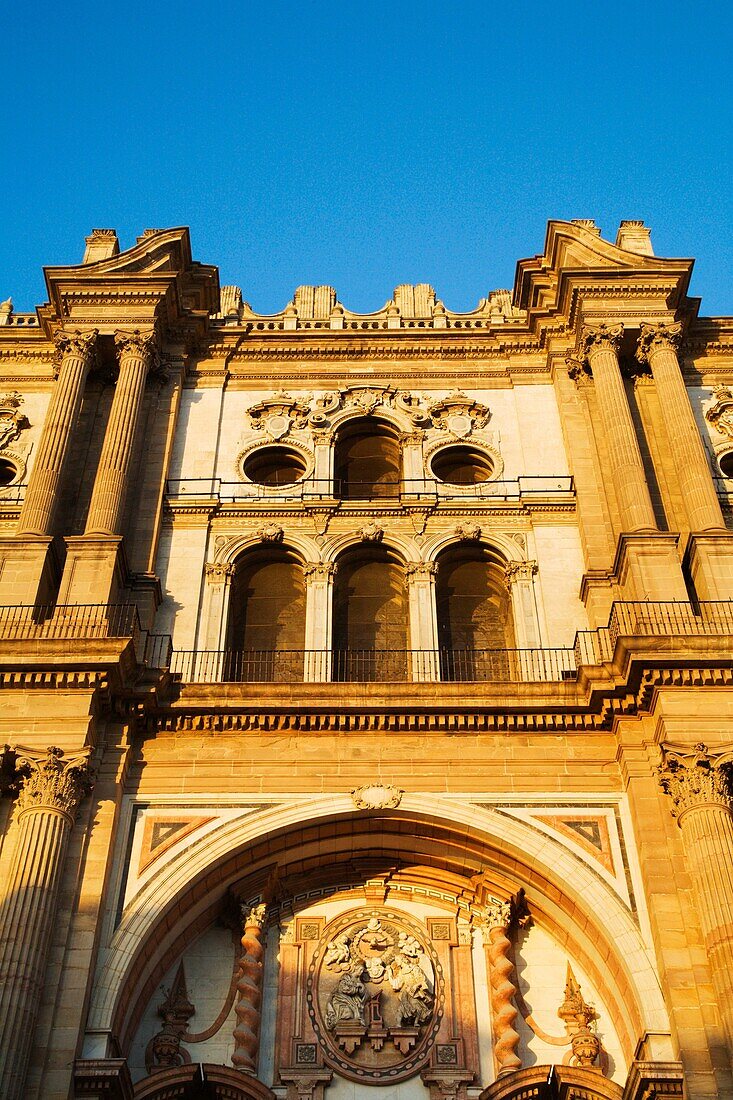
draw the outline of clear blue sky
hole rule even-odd
[[[378,309],[399,282],[431,281],[450,309],[470,309],[489,289],[512,285],[516,260],[541,251],[548,218],[593,217],[611,240],[621,218],[644,218],[652,227],[656,254],[696,257],[693,292],[703,296],[703,313],[733,313],[733,10],[728,2],[542,3],[327,2],[205,3],[40,2],[5,17],[0,48],[4,160],[0,244],[0,299],[12,294],[18,311],[45,299],[41,265],[79,261],[91,227],[115,227],[124,249],[144,228],[189,224],[197,260],[219,264],[222,283],[238,283],[255,310],[280,310],[299,283],[331,283],[349,308]]]

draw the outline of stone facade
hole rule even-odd
[[[401,1099],[733,1097],[733,725],[733,318],[705,318],[687,293],[691,261],[655,258],[644,224],[624,221],[613,245],[589,221],[549,222],[543,253],[518,263],[514,290],[490,292],[470,314],[452,314],[428,285],[399,286],[381,311],[355,315],[330,287],[299,287],[281,314],[256,315],[237,287],[219,287],[217,268],[194,261],[186,229],[147,231],[123,253],[112,230],[93,231],[81,265],[45,269],[50,301],[28,316],[4,303],[0,323],[0,885],[0,1094],[9,1099],[201,1097],[364,1100],[384,1090]]]

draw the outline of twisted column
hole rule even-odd
[[[259,1045],[259,1033],[261,1017],[260,1009],[262,994],[264,948],[261,941],[263,927],[266,917],[266,905],[261,904],[246,912],[244,918],[244,931],[241,941],[243,953],[239,961],[240,972],[237,982],[237,998],[235,1009],[237,1024],[234,1031],[235,1047],[232,1057],[232,1064],[243,1072],[256,1074]]]
[[[663,746],[663,762],[657,771],[659,782],[672,801],[671,811],[681,830],[685,859],[693,884],[697,910],[704,937],[719,1007],[730,1049],[733,1050],[733,812],[731,802],[733,795],[733,764],[728,753],[727,760],[710,752],[702,742],[691,750],[676,751]]]
[[[507,933],[512,917],[511,903],[491,904],[486,910],[484,930],[488,940],[488,952],[492,1021],[494,1040],[494,1056],[498,1078],[522,1068],[517,1052],[520,1037],[514,1026],[518,1012],[512,1001],[518,989],[514,982],[515,967],[512,957],[512,945]]]
[[[622,532],[655,531],[657,526],[637,438],[620,370],[617,354],[623,332],[623,326],[601,324],[594,327],[584,325],[581,336],[581,356],[590,366],[595,384],[599,414],[610,460],[610,471],[620,511]]]
[[[119,357],[119,373],[96,476],[84,534],[119,535],[132,450],[141,408],[146,377],[155,360],[156,340],[154,331],[143,332],[136,330],[132,332],[117,332],[114,338]]]
[[[636,356],[639,362],[649,365],[656,382],[668,429],[673,460],[692,531],[725,530],[725,524],[698,427],[690,403],[680,367],[677,352],[681,339],[682,326],[678,323],[672,325],[660,324],[642,324]]]
[[[27,774],[22,780],[18,801],[18,833],[0,913],[0,1095],[6,1100],[17,1100],[24,1095],[24,1086],[37,1014],[42,998],[48,949],[53,929],[68,840],[78,804],[89,786],[88,749],[65,759],[61,749],[50,747],[44,752],[17,748],[16,769]]]
[[[97,330],[86,332],[59,331],[55,336],[56,360],[59,365],[57,380],[50,402],[17,528],[17,534],[43,536],[51,533],[55,505],[58,495],[58,488],[72,432],[78,419],[85,382],[94,358]]]

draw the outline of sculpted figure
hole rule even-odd
[[[350,940],[347,933],[342,932],[332,941],[327,944],[324,956],[324,965],[329,968],[341,966],[350,962]]]
[[[432,1004],[432,994],[427,977],[415,956],[399,953],[392,965],[390,983],[395,991],[400,993],[398,1009],[398,1027],[410,1022],[417,1026],[423,1024],[430,1016]]]
[[[324,1021],[327,1029],[332,1030],[338,1023],[355,1020],[365,1026],[364,1005],[369,996],[366,987],[361,980],[361,966],[343,975],[339,981],[337,988],[331,997],[327,1006]]]

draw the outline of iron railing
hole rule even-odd
[[[12,605],[0,606],[0,640],[72,640],[137,637],[140,633],[140,624],[137,607],[133,604],[91,604],[87,605],[46,606]]]
[[[27,485],[20,483],[12,483],[8,485],[0,486],[0,508],[4,505],[12,505],[22,503],[25,497]]]
[[[573,478],[566,476],[538,476],[502,481],[489,481],[468,485],[452,485],[427,478],[372,482],[356,482],[339,479],[320,480],[309,478],[286,485],[262,485],[250,482],[226,482],[218,478],[200,479],[169,479],[165,485],[168,500],[213,499],[223,503],[243,502],[248,500],[289,501],[318,500],[379,500],[400,502],[433,501],[519,500],[550,496],[568,498],[574,495]]]
[[[701,602],[695,606],[688,602],[615,602],[612,607],[608,629],[611,646],[615,646],[618,636],[642,636],[679,637],[703,635],[733,635],[733,600]]]
[[[203,683],[222,682],[272,683],[321,682],[500,682],[555,682],[575,678],[576,668],[573,649],[464,650],[208,650],[173,650],[169,669],[185,682]]]

